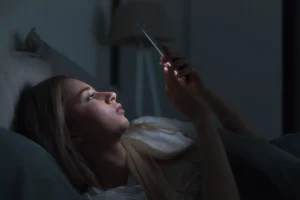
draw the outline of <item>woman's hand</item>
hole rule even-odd
[[[254,136],[258,136],[259,135],[239,114],[220,98],[205,88],[198,73],[196,72],[185,58],[179,54],[171,52],[167,46],[163,44],[163,49],[165,52],[165,56],[161,59],[161,63],[166,67],[172,64],[173,70],[175,70],[176,77],[182,85],[186,86],[186,89],[199,98],[205,100],[205,102],[214,113],[217,117],[220,122],[226,130],[239,134]],[[169,96],[173,96],[173,91],[172,94],[169,94]],[[170,93],[168,90],[167,93]]]
[[[195,94],[190,90],[188,85],[183,82],[178,76],[175,70],[179,67],[175,64],[170,62],[172,65],[165,65],[164,69],[166,80],[166,94],[176,108],[186,116],[193,122],[198,125],[200,123],[206,123],[210,121],[210,110],[202,99],[199,95]]]
[[[239,193],[222,141],[219,135],[212,126],[210,117],[211,113],[210,109],[207,105],[204,96],[206,92],[202,82],[198,74],[194,71],[189,63],[181,56],[171,53],[165,45],[163,47],[166,54],[161,60],[163,65],[166,78],[166,93],[177,109],[192,120],[198,131],[198,137],[197,141],[200,161],[203,174],[202,181],[202,199],[217,199],[240,200]]]
[[[171,52],[167,46],[163,44],[162,47],[165,53],[165,56],[161,58],[161,62],[166,68],[171,62],[175,70],[175,74],[181,83],[186,85],[188,90],[193,93],[203,95],[205,92],[205,88],[200,76],[187,60],[185,57],[178,53]]]

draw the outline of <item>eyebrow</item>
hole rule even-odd
[[[88,86],[89,87],[86,87],[81,90],[80,91],[76,96],[79,97],[86,91],[93,89],[92,88]]]
[[[88,86],[82,89],[76,94],[74,95],[76,96],[71,97],[71,100],[70,98],[65,101],[65,103],[69,101],[69,100],[73,101],[77,101],[81,99],[82,94],[86,91],[93,89],[93,88]]]

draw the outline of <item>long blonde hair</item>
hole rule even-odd
[[[64,171],[72,185],[81,193],[85,192],[89,187],[98,186],[96,176],[87,164],[85,160],[76,149],[72,143],[65,119],[63,106],[64,98],[62,94],[62,89],[64,81],[70,77],[63,76],[57,76],[46,80],[33,87],[24,90],[21,96],[17,107],[15,120],[13,126],[15,130],[42,146],[53,156]],[[158,165],[156,159],[168,159],[178,157],[182,152],[175,152],[172,154],[167,154],[157,151],[146,145],[136,140],[123,137],[121,141],[127,153],[127,164],[132,174],[142,186],[148,198],[153,199],[166,200],[173,199],[178,195],[178,191],[171,188],[164,175],[162,170]],[[145,123],[136,125],[130,128],[137,130],[150,129],[158,128],[153,125]]]

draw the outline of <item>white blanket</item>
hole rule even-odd
[[[153,130],[149,129],[149,130],[145,129],[145,130],[136,132],[132,131],[129,133],[124,135],[124,137],[134,138],[135,139],[140,140],[148,145],[153,148],[160,151],[167,153],[175,152],[183,150],[190,146],[195,138],[196,134],[195,128],[192,123],[179,121],[179,120],[160,117],[145,116],[132,121],[132,125],[143,123],[150,123],[159,127],[163,127],[166,129],[157,129]]]

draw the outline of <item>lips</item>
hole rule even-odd
[[[119,115],[123,115],[125,112],[122,107],[122,105],[118,103],[116,106],[116,113]]]
[[[123,109],[121,104],[117,104],[116,108],[116,112],[118,112]]]

